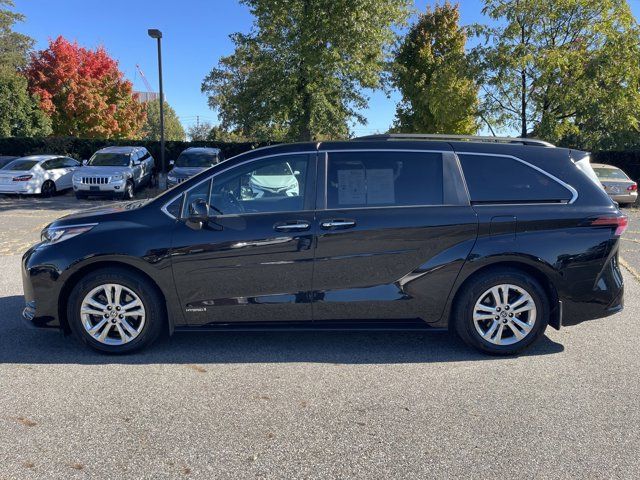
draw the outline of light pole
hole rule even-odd
[[[161,171],[158,177],[158,185],[161,190],[166,189],[166,175],[165,152],[164,118],[164,101],[163,88],[162,65],[161,45],[162,33],[159,29],[148,29],[148,35],[152,38],[157,39],[158,64],[159,74],[159,90],[160,112],[160,147],[161,167]]]

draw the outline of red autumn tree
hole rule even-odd
[[[60,36],[49,44],[47,49],[32,54],[26,71],[29,83],[30,92],[39,96],[42,110],[52,118],[53,135],[74,136],[92,138],[134,138],[142,126],[145,120],[144,106],[138,102],[132,91],[132,83],[125,79],[116,61],[109,56],[104,48],[100,47],[94,50],[82,48],[76,42],[72,43]]]

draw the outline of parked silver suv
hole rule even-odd
[[[73,188],[77,198],[85,198],[90,195],[95,195],[119,197],[125,199],[132,199],[136,188],[148,184],[151,180],[155,161],[145,147],[122,146],[120,147],[107,147],[98,151],[80,168],[73,174]]]

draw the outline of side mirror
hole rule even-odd
[[[297,170],[295,171],[294,172],[294,176],[300,176],[301,174],[301,172]]]
[[[81,163],[84,167],[85,166],[88,164],[88,160],[87,159],[83,159]]]
[[[194,200],[189,204],[188,209],[188,217],[186,221],[186,225],[195,230],[200,230],[209,219],[209,207],[207,202],[204,199],[200,198]]]

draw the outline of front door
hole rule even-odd
[[[326,191],[324,209],[317,210],[318,232],[314,278],[314,317],[317,321],[336,320],[421,319],[427,322],[438,321],[457,275],[475,241],[477,233],[477,218],[469,204],[456,157],[452,152],[356,151],[327,152],[326,181],[319,181],[319,188]]]
[[[186,218],[193,201],[199,198],[208,200],[211,214],[209,222],[200,229],[193,229],[184,221],[177,222],[173,234],[172,259],[174,278],[187,322],[191,325],[238,322],[272,322],[296,320],[311,321],[311,286],[313,267],[313,253],[316,153],[283,155],[254,160],[222,172],[187,191],[183,197],[181,217]]]

